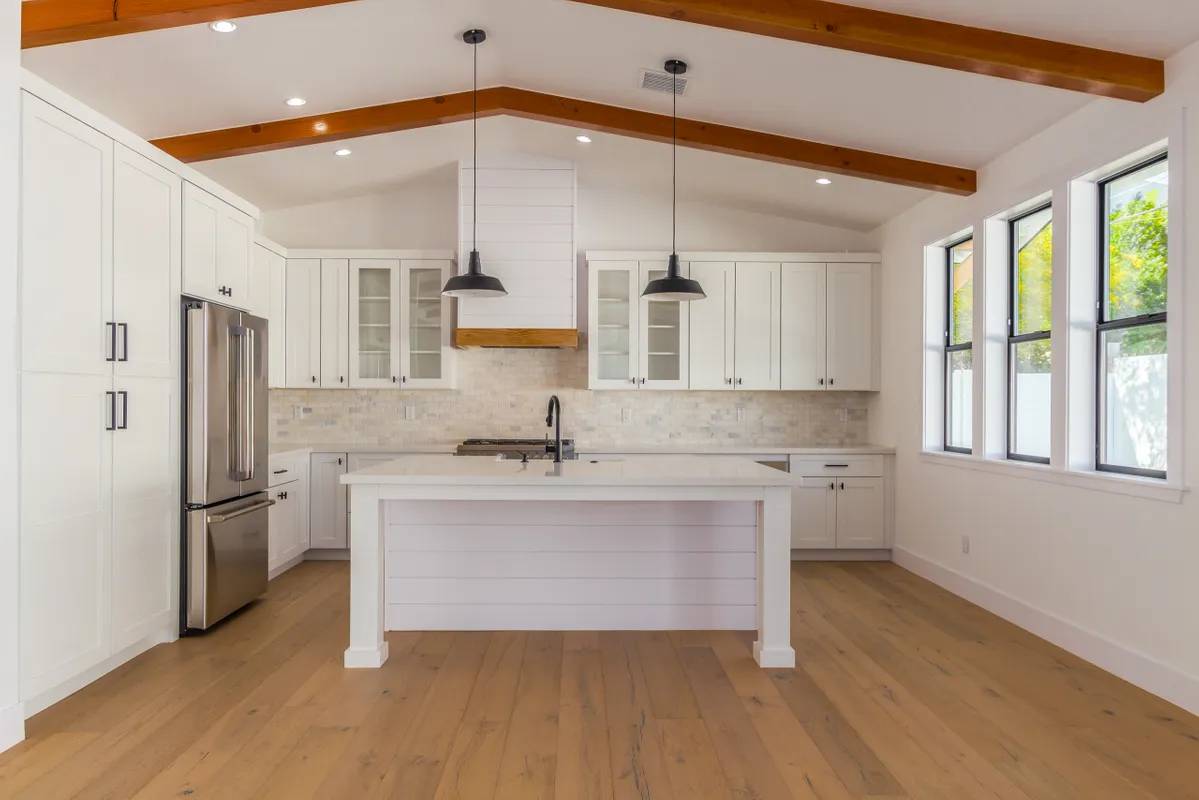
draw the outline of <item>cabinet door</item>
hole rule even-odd
[[[746,390],[776,390],[780,388],[780,265],[772,263],[740,263],[736,264],[735,337],[735,388]]]
[[[251,301],[250,276],[254,245],[254,220],[248,215],[218,199],[217,256],[217,284],[227,288],[224,304],[249,310]]]
[[[26,700],[104,660],[110,653],[112,490],[112,440],[109,395],[111,380],[108,376],[62,375],[25,372],[22,377],[21,454],[20,550],[21,696]]]
[[[320,263],[320,388],[348,388],[349,368],[349,302],[348,259],[324,259]]]
[[[296,490],[300,481],[292,481],[270,489],[270,497],[276,502],[268,511],[269,540],[268,553],[268,569],[273,572],[281,565],[297,555],[296,546],[299,537],[300,505]]]
[[[803,477],[792,493],[792,526],[791,547],[795,549],[831,549],[837,547],[837,493],[833,478]]]
[[[350,385],[354,388],[400,388],[399,326],[399,260],[355,259],[349,262],[349,314]]]
[[[254,315],[270,320],[271,302],[271,266],[274,259],[279,258],[277,254],[262,246],[255,244],[253,248],[253,256],[250,267],[247,310]]]
[[[222,303],[228,300],[223,291],[225,285],[219,282],[217,265],[218,255],[217,243],[220,213],[219,205],[221,201],[190,183],[185,182],[183,188],[183,290],[185,294]]]
[[[591,262],[588,269],[589,285],[589,338],[588,342],[589,384],[590,389],[629,389],[637,387],[640,362],[638,352],[639,270],[636,261],[615,262]]]
[[[316,259],[289,259],[287,263],[285,338],[286,358],[285,383],[289,388],[315,388],[319,386],[321,355],[321,280],[320,261]]]
[[[882,548],[886,546],[884,518],[884,494],[882,478],[846,478],[837,479],[837,511],[836,546],[843,549],[862,548]]]
[[[873,291],[873,264],[829,264],[827,270],[828,355],[827,359],[828,387],[835,390],[876,390],[874,361],[875,357]]]
[[[705,299],[689,303],[690,328],[689,345],[689,387],[695,390],[729,390],[734,388],[735,266],[732,262],[690,262],[690,277],[699,281],[707,295]]]
[[[172,378],[117,377],[115,384],[117,392],[117,430],[113,435],[112,528],[112,650],[116,652],[169,625],[171,618],[175,544],[178,539],[179,522],[175,491],[174,443],[177,439]]]
[[[182,182],[175,174],[118,144],[114,158],[113,240],[114,262],[114,319],[117,324],[117,360],[115,370],[118,377],[172,378],[177,374],[176,357],[178,346],[174,333],[179,314],[179,294],[181,259],[181,205]]]
[[[821,390],[825,388],[826,378],[825,362],[826,346],[826,270],[825,264],[797,263],[781,264],[781,343],[781,389],[786,390]]]
[[[450,332],[450,310],[449,299],[441,295],[441,289],[450,276],[451,263],[447,261],[405,261],[401,265],[400,282],[400,377],[404,388],[447,388],[452,386]]]
[[[286,316],[286,259],[272,252],[269,270],[268,335],[269,341],[268,388],[281,388],[286,386],[287,337]]]
[[[688,389],[689,302],[641,299],[639,311],[639,387],[649,389]],[[639,295],[649,282],[666,276],[667,262],[640,262]],[[682,274],[687,275],[687,264],[681,265]]]
[[[310,546],[315,549],[343,549],[347,547],[347,487],[340,483],[340,477],[346,473],[346,453],[314,453],[311,457],[310,482]]]
[[[310,511],[310,481],[307,465],[299,480],[292,482],[288,491],[288,501],[292,504],[294,517],[292,524],[291,537],[287,542],[282,554],[285,561],[300,555],[309,549]]]
[[[112,141],[88,126],[26,93],[23,97],[21,188],[21,332],[22,370],[87,375],[110,375],[113,354],[112,299]]]

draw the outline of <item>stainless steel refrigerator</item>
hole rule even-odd
[[[206,629],[265,592],[268,575],[268,509],[273,503],[266,494],[268,466],[267,378],[268,328],[266,319],[204,301],[184,300],[185,359],[184,507],[181,621],[182,631]]]

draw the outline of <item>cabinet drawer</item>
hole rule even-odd
[[[880,455],[820,455],[816,456],[806,455],[799,456],[793,455],[790,460],[791,473],[799,476],[823,477],[827,476],[842,477],[881,477],[884,473],[884,457]]]
[[[271,455],[269,461],[268,487],[272,488],[301,478],[305,474],[308,455],[305,451]]]

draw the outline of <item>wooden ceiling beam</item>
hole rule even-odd
[[[466,92],[165,138],[152,143],[184,162],[209,160],[462,121],[471,117],[471,92]],[[973,170],[695,120],[680,118],[678,122],[679,143],[688,147],[912,187],[962,195],[974,193],[977,179]],[[508,115],[660,142],[671,141],[671,116],[508,87],[493,87],[478,91],[479,116]]]
[[[212,22],[218,20],[295,10],[352,1],[348,0],[26,0],[22,4],[22,48],[29,48],[159,29]]]
[[[1164,61],[1026,36],[818,0],[571,0],[580,3],[913,62],[1110,97],[1143,102],[1161,94],[1165,87]]]

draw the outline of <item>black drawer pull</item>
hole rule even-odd
[[[277,475],[284,474],[288,472],[288,470],[286,469],[282,469],[280,470],[276,470],[271,474]]]
[[[824,468],[849,468],[850,464],[824,464]]]

